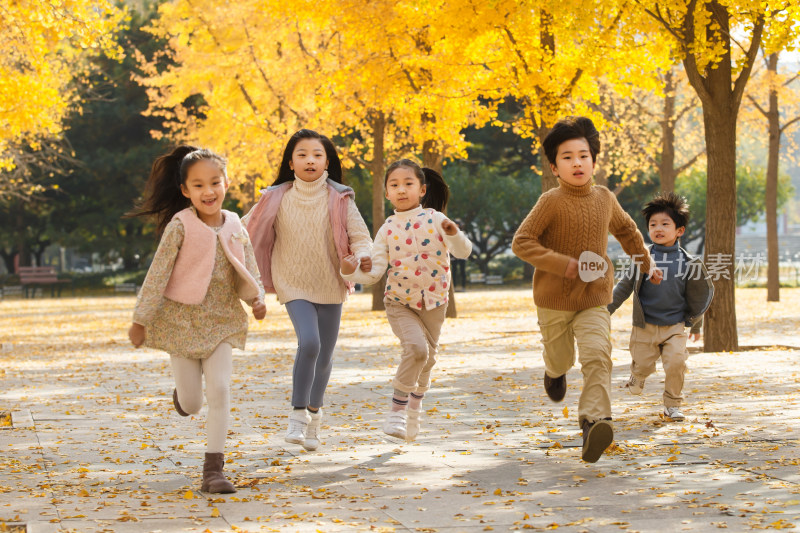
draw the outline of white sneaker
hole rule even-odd
[[[685,420],[685,416],[680,409],[680,407],[665,407],[664,412],[664,416],[673,420],[674,421],[681,421]]]
[[[626,386],[631,394],[635,395],[639,395],[642,393],[645,382],[645,378],[640,378],[633,374],[631,374],[627,383],[626,382]]]
[[[289,426],[284,441],[295,444],[304,444],[306,436],[306,431],[310,421],[311,421],[311,417],[306,409],[293,409],[289,416]]]
[[[388,415],[384,423],[383,430],[386,434],[397,438],[405,440],[407,436],[407,431],[406,427],[407,421],[407,414],[405,410],[401,411],[391,411]]]
[[[415,440],[419,432],[420,428],[420,422],[422,410],[420,409],[415,409],[407,408],[407,416],[406,439],[407,441],[411,441]]]
[[[319,434],[322,418],[322,407],[315,413],[309,412],[310,418],[305,434],[305,441],[301,444],[307,451],[313,451],[317,449],[320,443]]]

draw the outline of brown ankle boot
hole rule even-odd
[[[172,397],[174,406],[176,410],[176,411],[179,415],[185,417],[190,415],[184,411],[180,405],[177,394],[177,389],[173,389],[173,395]]]
[[[232,483],[226,479],[222,472],[223,471],[224,457],[223,453],[206,453],[203,471],[203,478],[201,491],[211,493],[235,493],[236,489]]]

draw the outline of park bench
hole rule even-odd
[[[474,271],[474,273],[470,273],[469,277],[469,281],[471,284],[474,283],[484,283],[485,281],[485,276],[483,273],[479,272],[475,273]]]
[[[503,279],[502,275],[487,275],[486,278],[485,283],[488,285],[502,285],[503,283]]]
[[[131,292],[135,294],[138,294],[140,287],[134,283],[128,282],[124,282],[126,283],[121,283],[115,284],[114,288],[114,292],[117,293]]]
[[[63,285],[68,283],[72,286],[72,281],[67,279],[59,279],[54,268],[49,266],[33,267],[23,267],[18,268],[18,274],[22,288],[27,299],[32,290],[32,296],[35,297],[36,289],[42,287],[49,286],[51,291],[51,296],[55,296],[57,291],[60,297]],[[71,287],[74,292],[74,288]]]

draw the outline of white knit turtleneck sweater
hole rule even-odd
[[[296,299],[301,299],[320,304],[335,304],[344,302],[348,293],[339,272],[340,267],[332,232],[328,204],[328,190],[324,177],[311,183],[297,178],[282,199],[275,223],[276,238],[271,260],[272,280],[281,305]],[[352,252],[358,255],[369,255],[371,241],[368,230],[352,198],[348,211],[347,228]]]

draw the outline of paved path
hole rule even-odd
[[[232,421],[226,471],[239,488],[235,495],[212,496],[200,493],[204,415],[181,419],[171,408],[172,382],[167,359],[160,352],[131,349],[124,338],[133,298],[0,300],[0,408],[13,411],[13,428],[0,430],[0,532],[25,523],[29,532],[340,531],[507,531],[511,530],[610,531],[695,531],[800,528],[800,350],[785,347],[800,344],[800,290],[783,290],[783,303],[766,306],[763,290],[739,291],[741,344],[783,347],[719,354],[692,353],[687,381],[686,422],[670,423],[660,418],[663,372],[650,377],[642,397],[630,397],[621,386],[627,378],[629,303],[613,318],[615,447],[595,465],[581,462],[576,414],[580,375],[577,367],[568,374],[569,391],[563,404],[551,404],[541,388],[542,367],[538,330],[528,289],[459,293],[460,318],[446,323],[435,383],[423,406],[428,410],[419,439],[411,445],[385,436],[378,430],[389,401],[397,347],[382,313],[368,312],[369,296],[357,295],[347,303],[327,403],[323,447],[313,454],[284,442],[294,338],[283,309],[270,302],[266,321],[254,326],[247,352],[235,352]]]

